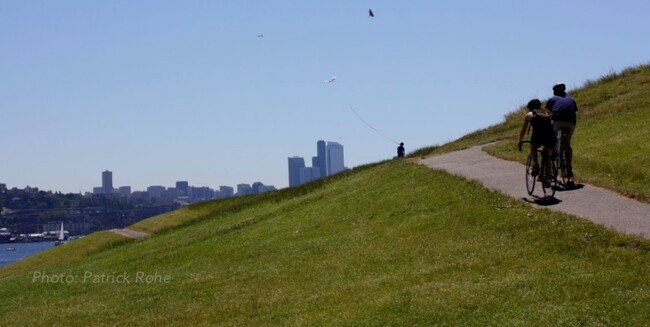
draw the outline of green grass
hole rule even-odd
[[[568,215],[534,208],[523,202],[486,189],[476,183],[403,160],[394,160],[361,167],[305,186],[260,195],[202,203],[143,221],[130,227],[152,235],[144,240],[134,240],[103,232],[60,246],[0,269],[0,315],[4,326],[56,326],[60,325],[125,326],[175,325],[184,326],[313,326],[432,326],[650,326],[650,241],[634,236],[627,236]],[[573,91],[581,110],[575,140],[577,177],[646,201],[648,193],[648,161],[648,94],[649,67],[643,66],[587,83],[583,89]],[[414,158],[497,141],[488,151],[518,161],[525,155],[514,150],[523,111],[510,113],[504,123],[478,131],[451,143],[417,151],[409,156]],[[139,272],[157,278],[151,283],[137,279]],[[53,275],[69,279],[70,283],[52,282]],[[128,276],[130,283],[119,283],[116,276]]]
[[[561,214],[539,210],[465,180],[418,166],[403,159],[352,171],[345,176],[294,190],[236,200],[211,202],[177,212],[204,218],[166,229],[145,240],[124,242],[67,262],[40,262],[33,270],[1,275],[0,315],[13,325],[88,325],[152,325],[156,324],[250,326],[273,325],[346,325],[363,326],[386,325],[539,325],[641,325],[650,321],[650,312],[638,309],[650,306],[649,242],[610,231],[593,224]],[[130,284],[81,282],[85,273],[135,276],[140,272],[171,277],[170,283]],[[78,276],[73,284],[33,282],[34,270],[51,275]],[[72,242],[67,248],[85,248],[87,244]]]

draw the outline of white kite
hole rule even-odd
[[[335,81],[336,80],[336,76],[332,76],[332,77],[326,80],[323,81],[326,83],[331,83]]]

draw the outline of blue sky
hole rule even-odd
[[[151,185],[173,186],[179,180],[188,180],[190,185],[214,187],[259,181],[281,187],[288,185],[287,156],[304,156],[309,163],[319,139],[339,142],[345,146],[346,165],[350,167],[393,157],[396,146],[391,140],[405,142],[407,151],[448,141],[495,123],[533,97],[548,98],[552,84],[563,80],[570,89],[614,71],[650,62],[650,45],[645,34],[650,28],[649,1],[406,1],[18,1],[0,0],[0,182],[12,187],[35,186],[48,191],[85,192],[101,184],[101,171],[112,170],[115,186],[130,185],[136,191]],[[372,131],[352,113],[350,106],[384,135]],[[324,83],[330,76],[338,77],[334,83]],[[367,17],[369,7],[376,17]]]

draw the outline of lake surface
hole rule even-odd
[[[53,247],[55,242],[36,242],[34,243],[0,243],[0,267],[2,267],[40,252]],[[12,251],[7,251],[8,248],[16,248]]]

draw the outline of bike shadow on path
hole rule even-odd
[[[526,197],[521,198],[526,202],[531,203],[533,203],[540,206],[549,206],[556,205],[562,202],[562,201],[554,197],[542,197],[534,196]]]
[[[556,188],[556,192],[558,192],[573,191],[581,189],[585,187],[585,185],[580,183],[578,183],[574,185],[569,187],[565,186]]]

